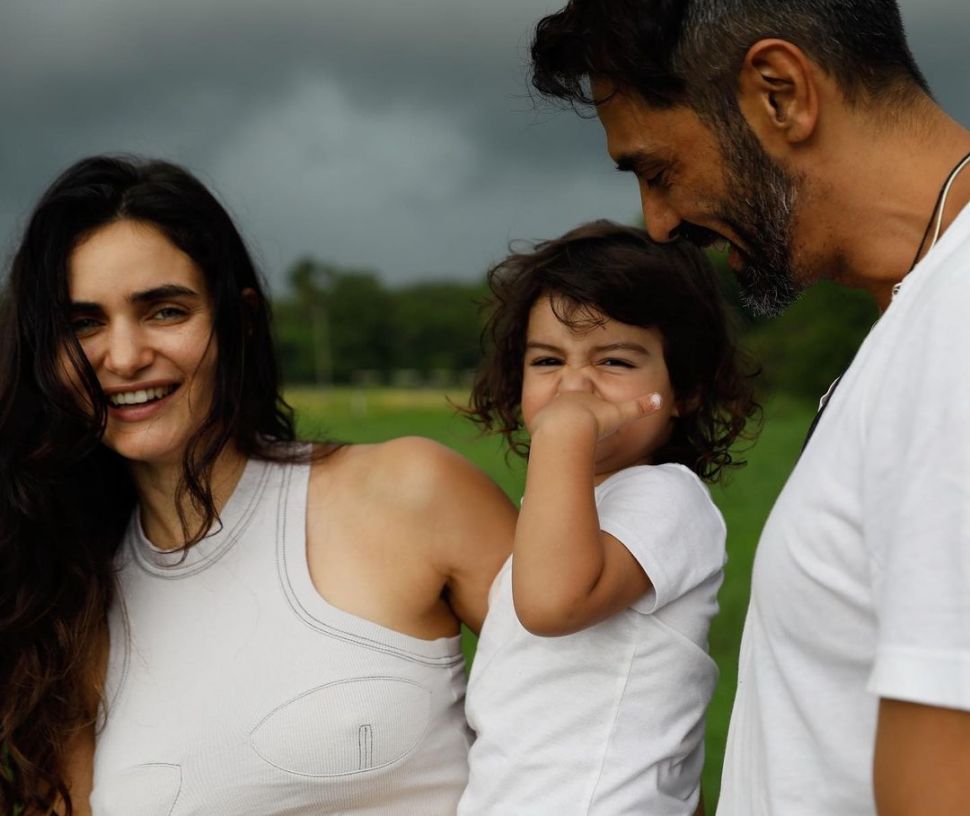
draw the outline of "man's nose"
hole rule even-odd
[[[644,184],[640,188],[642,210],[646,230],[652,239],[659,243],[669,242],[675,238],[675,231],[681,223],[681,219],[678,213],[663,200],[656,192],[651,190]]]

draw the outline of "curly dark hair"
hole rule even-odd
[[[856,102],[889,92],[888,103],[904,100],[916,92],[929,93],[929,88],[907,45],[898,4],[891,0],[641,0],[571,0],[558,12],[547,16],[538,22],[532,47],[532,84],[541,94],[583,106],[594,103],[587,81],[593,76],[605,78],[620,88],[635,90],[647,103],[660,108],[687,103],[701,116],[717,122],[734,106],[737,75],[749,47],[762,38],[782,38],[795,44],[838,82],[847,101]]]
[[[653,454],[655,463],[680,462],[708,482],[718,481],[726,469],[745,464],[730,447],[740,437],[753,438],[760,423],[761,410],[753,395],[753,379],[758,372],[733,339],[719,278],[702,250],[683,240],[663,245],[653,242],[645,231],[601,220],[579,226],[559,238],[538,243],[532,252],[513,253],[489,271],[490,311],[482,336],[486,355],[473,384],[469,408],[463,412],[486,431],[501,432],[514,452],[526,456],[529,450],[520,408],[526,338],[530,312],[539,297],[553,295],[557,317],[568,325],[586,327],[593,321],[611,319],[630,325],[658,329],[663,338],[664,355],[674,393],[682,407],[669,441]]]

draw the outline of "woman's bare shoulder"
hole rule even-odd
[[[314,462],[311,494],[315,483],[327,491],[347,489],[357,495],[388,501],[399,506],[422,506],[440,500],[441,494],[485,489],[490,492],[494,485],[484,473],[462,456],[441,443],[420,436],[406,436],[379,443],[347,445]]]

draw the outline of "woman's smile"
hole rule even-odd
[[[153,385],[143,385],[105,393],[109,403],[109,416],[124,422],[135,422],[154,417],[169,403],[171,398],[179,388],[179,384]]]

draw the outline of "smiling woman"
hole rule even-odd
[[[361,813],[453,813],[466,778],[467,731],[461,707],[465,687],[458,625],[480,629],[489,586],[511,545],[514,511],[499,489],[464,460],[424,439],[401,439],[378,445],[305,444],[295,441],[290,407],[280,397],[267,302],[243,241],[218,201],[186,171],[167,163],[96,157],[71,166],[48,190],[30,219],[0,304],[0,758],[0,813],[49,814]]]

